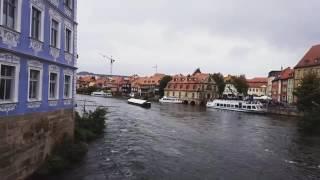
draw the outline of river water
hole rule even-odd
[[[110,106],[109,111],[106,131],[104,137],[90,144],[90,149],[85,161],[73,170],[67,172],[60,177],[56,177],[53,179],[66,180],[252,180],[304,180],[313,180],[320,179],[320,138],[301,135],[297,130],[297,119],[278,116],[267,116],[216,110],[190,106],[169,104],[164,105],[153,103],[151,109],[145,109],[127,104],[125,100],[97,98],[86,96],[78,96],[78,99],[88,99],[101,105]]]

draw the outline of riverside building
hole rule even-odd
[[[0,155],[0,160],[6,162],[1,155],[6,154],[8,158],[15,156],[14,160],[6,166],[6,171],[0,168],[0,177],[4,179],[8,176],[13,177],[9,173],[16,173],[17,179],[23,179],[35,170],[50,152],[55,143],[60,141],[63,136],[73,136],[73,128],[74,124],[73,119],[75,77],[77,53],[77,24],[76,20],[77,0],[0,0],[0,120],[0,132],[2,132],[0,138],[0,149],[8,149]],[[27,160],[29,164],[24,163]]]
[[[212,77],[208,74],[202,73],[200,71],[194,73],[190,75],[185,76],[180,74],[172,77],[174,78],[170,81],[165,89],[165,96],[170,97],[175,97],[181,99],[185,104],[198,105],[204,105],[209,101],[214,99],[218,97],[218,89],[216,84]]]

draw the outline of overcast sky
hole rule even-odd
[[[80,56],[78,63],[79,71],[87,71],[108,74],[111,66],[98,54],[112,55],[116,60],[113,70],[114,74],[131,75],[136,73],[142,75],[149,75],[155,72],[154,65],[158,64],[158,71],[166,74],[191,73],[199,66],[203,72],[213,73],[220,72],[227,74],[245,74],[249,77],[258,76],[265,76],[271,70],[289,66],[294,66],[311,46],[320,43],[320,15],[319,11],[320,5],[320,0],[184,0],[78,0],[78,52]]]

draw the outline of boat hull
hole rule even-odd
[[[144,108],[148,108],[146,109],[151,108],[151,103],[148,103],[140,104],[132,102],[129,102],[127,103],[133,105],[138,106]]]
[[[169,101],[167,101],[159,100],[160,103],[165,104],[181,104],[184,102],[180,101],[175,102]]]
[[[243,109],[229,108],[217,107],[211,106],[207,106],[207,108],[222,110],[230,111],[241,112],[250,113],[261,114],[265,114],[268,112],[264,110],[263,111],[247,110]]]

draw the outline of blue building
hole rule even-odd
[[[76,20],[77,0],[0,0],[0,103],[0,117],[4,117],[22,115],[33,113],[50,112],[63,109],[73,109],[75,75],[77,54],[77,24]]]

